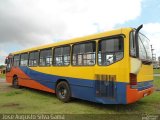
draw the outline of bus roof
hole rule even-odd
[[[88,40],[96,39],[100,38],[114,35],[119,34],[126,33],[124,32],[130,31],[134,28],[120,28],[122,29],[118,29],[110,31],[99,33],[94,34],[82,37],[75,38],[67,40],[57,42],[49,44],[44,45],[31,48],[23,50],[21,50],[16,52],[10,53],[14,55],[14,54],[18,54],[27,52],[39,50],[52,47],[57,46],[65,45],[74,43],[79,42],[85,41]]]

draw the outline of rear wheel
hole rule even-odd
[[[56,87],[56,94],[58,98],[59,99],[64,102],[69,102],[71,97],[70,87],[69,86],[67,82],[63,81],[61,82],[59,82]]]
[[[18,81],[18,77],[14,77],[13,80],[12,86],[15,88],[20,88]]]

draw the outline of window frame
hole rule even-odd
[[[15,67],[19,67],[20,65],[20,61],[21,57],[20,59],[20,54],[16,54],[13,56],[13,66]],[[18,66],[14,66],[16,65],[14,63],[15,63],[14,60],[15,62],[15,58],[14,57],[19,55],[19,61],[18,59],[19,63]]]
[[[38,64],[39,62],[39,67],[47,67],[51,67],[53,62],[53,48],[51,47],[47,48],[41,49],[39,51],[39,59]],[[51,52],[51,55],[52,61],[50,65],[48,66],[45,64],[45,66],[41,65],[40,64],[40,59],[41,51],[45,50],[49,50],[50,48]]]
[[[39,66],[40,56],[40,50],[36,50],[34,51],[30,51],[29,53],[28,62],[28,66],[31,67],[38,67]],[[29,61],[30,63],[30,54],[34,52],[38,52],[38,54],[37,65],[35,66],[30,66]]]
[[[21,63],[21,58],[23,57],[21,57],[23,54],[27,54],[28,55],[27,64],[26,66],[28,66],[29,59],[29,55],[28,52],[24,52],[26,53],[21,53],[20,55],[20,64],[19,62],[20,65],[18,66],[22,66]]]
[[[74,68],[74,66],[77,67],[91,67],[96,65],[97,63],[97,44],[96,40],[98,39],[91,39],[93,40],[89,40],[75,43],[72,44],[72,48],[71,53],[72,51],[71,56],[71,64]],[[73,58],[74,46],[77,45],[81,44],[85,44],[86,43],[94,43],[95,47],[95,60],[94,58],[95,62],[93,65],[73,65]]]
[[[107,37],[99,38],[97,44],[97,65],[102,67],[106,67],[116,63],[124,59],[124,57],[125,53],[124,55],[125,49],[124,51],[125,47],[125,46],[124,42],[125,44],[124,39],[126,36],[123,34],[118,34],[120,35],[116,35]],[[123,43],[123,57],[119,60],[108,65],[100,65],[99,62],[98,53],[99,55],[99,48],[100,46],[99,45],[101,41],[104,41],[110,39],[118,39],[116,38],[121,39],[122,39]]]
[[[52,51],[53,56],[52,54],[53,58],[52,57],[53,61],[52,59],[52,65],[56,67],[65,67],[70,66],[72,61],[71,59],[72,53],[71,55],[72,48],[71,44],[67,44],[67,45],[62,45],[53,47],[53,53]],[[69,51],[70,59],[70,61],[68,65],[55,65],[54,62],[55,50],[56,48],[67,47],[68,45],[69,48],[70,53]]]

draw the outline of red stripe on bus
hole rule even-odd
[[[49,88],[41,84],[34,80],[33,80],[20,69],[17,67],[13,67],[10,72],[8,72],[6,76],[10,76],[11,77],[6,77],[6,81],[9,83],[12,83],[13,79],[13,76],[16,75],[18,76],[19,85],[22,86],[23,86],[27,87],[41,90],[53,93],[55,93],[55,90]]]

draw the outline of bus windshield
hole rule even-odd
[[[139,57],[142,61],[146,61],[151,62],[152,60],[151,47],[150,49],[149,39],[145,36],[143,34],[139,33],[138,39],[139,45]]]
[[[152,62],[152,56],[151,52],[150,43],[149,43],[150,41],[146,36],[141,33],[139,33],[138,36],[138,41],[139,49],[138,47],[139,51],[139,57],[138,55],[139,59],[140,59],[144,62],[150,62],[148,63]],[[138,57],[136,55],[136,50],[137,52],[136,44],[134,36],[135,36],[135,31],[133,31],[130,37],[130,55],[134,57]]]

